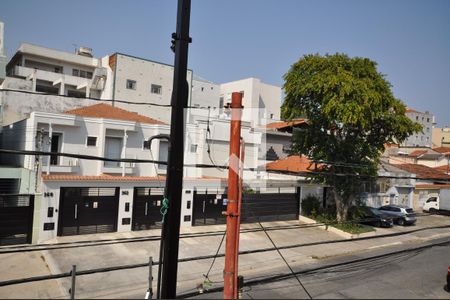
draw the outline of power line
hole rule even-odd
[[[265,172],[277,174],[292,175],[296,176],[311,177],[315,175],[326,176],[346,177],[373,178],[373,179],[380,178],[397,179],[420,180],[431,180],[435,182],[441,182],[446,183],[450,182],[450,176],[443,174],[442,177],[417,177],[407,176],[385,175],[372,175],[349,173],[334,173],[311,171],[300,171],[278,170],[270,170],[260,167],[248,167],[243,169],[245,171],[260,172]],[[86,155],[70,153],[41,151],[25,150],[18,150],[0,149],[0,153],[14,155],[31,155],[54,156],[62,156],[82,159],[118,162],[139,163],[150,163],[166,165],[169,163],[168,162],[143,159],[119,158],[110,158],[98,156]],[[215,168],[228,169],[228,166],[224,166],[205,164],[184,164],[184,167],[195,168]]]

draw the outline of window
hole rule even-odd
[[[137,85],[136,81],[132,80],[129,80],[129,78],[126,82],[126,87],[127,89],[131,89],[135,90],[136,88],[136,83]]]
[[[433,197],[429,198],[426,202],[426,203],[433,202],[437,202],[437,197]]]
[[[166,141],[160,141],[159,148],[159,155],[158,160],[163,162],[167,162],[168,160],[168,142]],[[159,170],[165,170],[167,169],[167,165],[165,165],[159,164],[158,167]]]
[[[93,73],[92,72],[76,69],[72,69],[72,76],[74,76],[78,77],[91,79],[93,75]]]
[[[427,118],[427,122],[430,122],[430,118]]]
[[[196,153],[197,151],[197,146],[199,145],[195,144],[191,144],[190,151],[192,153]]]
[[[243,99],[244,97],[244,91],[240,91],[240,93],[242,96]]]
[[[201,87],[201,91],[203,92],[204,91],[204,87]]]
[[[119,159],[121,158],[122,148],[122,138],[116,137],[106,137],[105,140],[105,157],[113,159]],[[107,167],[120,167],[120,162],[112,161],[105,161],[104,164]]]
[[[96,146],[97,138],[98,137],[88,136],[87,138],[86,145],[89,146],[94,146],[94,147]]]
[[[86,76],[88,79],[92,79],[93,73],[91,72],[86,72]]]
[[[222,95],[219,99],[219,109],[223,109],[224,103],[224,98]]]
[[[162,86],[153,84],[151,86],[151,93],[156,94],[161,94],[162,92]]]
[[[416,115],[416,121],[420,120],[419,119],[418,115],[417,117]]]
[[[79,77],[79,70],[77,69],[73,69],[72,71],[72,75],[78,77]]]
[[[146,150],[150,150],[151,148],[151,142],[150,144],[148,140],[144,140],[143,143],[143,149]]]
[[[273,112],[271,115],[270,113],[270,117],[272,120],[274,116]]]

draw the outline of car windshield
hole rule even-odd
[[[370,208],[369,210],[374,214],[376,215],[380,215],[383,213],[378,210],[379,209],[374,208]]]

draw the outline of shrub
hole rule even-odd
[[[304,198],[301,202],[302,215],[307,216],[316,216],[321,213],[321,204],[319,198],[313,195],[308,195],[308,196]]]

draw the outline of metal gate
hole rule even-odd
[[[264,193],[244,194],[242,204],[241,223],[247,223],[263,221],[298,220],[299,215],[299,195],[296,191],[289,193]]]
[[[34,195],[18,195],[13,194],[9,195],[0,195],[0,245],[9,245],[16,244],[31,243],[32,235],[34,200]]]
[[[194,191],[193,204],[193,214],[192,223],[194,226],[199,225],[203,225],[226,224],[226,216],[222,215],[222,211],[226,211],[226,201],[224,204],[224,200],[227,196],[224,189],[197,189]]]
[[[139,187],[134,189],[133,207],[132,218],[132,231],[151,229],[156,228],[161,228],[162,222],[162,216],[160,211],[161,209],[164,192],[164,188],[143,188]]]
[[[62,236],[73,235],[111,232],[115,232],[117,227],[119,196],[119,188],[114,187],[110,188],[82,187],[61,187],[59,223],[58,235]]]

